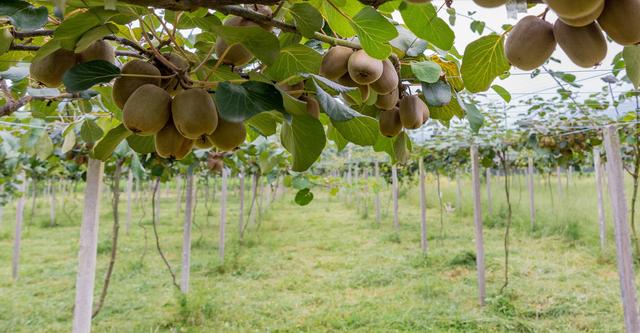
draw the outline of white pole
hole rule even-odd
[[[375,195],[375,199],[376,219],[376,223],[380,225],[381,219],[381,207],[380,196],[381,186],[378,186]],[[381,185],[378,161],[376,159],[375,164],[375,175],[376,183],[380,184]]]
[[[492,176],[491,172],[491,168],[487,168],[486,171],[486,181],[487,201],[487,205],[488,213],[489,215],[493,215],[492,199],[491,182],[491,176]]]
[[[179,217],[180,215],[181,208],[182,190],[182,180],[180,176],[176,176],[176,197],[177,195],[176,204],[176,216]]]
[[[219,255],[221,263],[224,263],[225,247],[225,237],[226,215],[227,193],[227,180],[229,171],[225,168],[223,168],[222,173],[222,177],[220,207],[220,220],[219,251]]]
[[[457,171],[455,176],[456,180],[456,207],[458,210],[459,212],[461,209],[462,203],[462,193],[460,176],[458,172]]]
[[[473,187],[474,211],[476,252],[477,273],[479,302],[482,307],[485,303],[485,268],[484,257],[483,234],[483,226],[481,206],[480,170],[477,146],[473,145],[471,147],[472,177]]]
[[[48,185],[48,193],[50,200],[50,225],[53,226],[55,225],[56,216],[56,200],[55,185],[53,185],[51,180],[49,180]]]
[[[604,201],[602,169],[602,163],[600,155],[600,148],[594,148],[593,151],[594,166],[594,170],[596,181],[596,185],[598,206],[599,228],[600,243],[601,247],[601,251],[604,251],[606,244],[606,225],[605,214]]]
[[[126,188],[127,196],[127,211],[126,216],[125,231],[128,235],[132,217],[132,198],[133,178],[133,174],[131,170],[129,170]]]
[[[239,178],[239,222],[238,226],[239,230],[239,239],[241,240],[243,239],[244,221],[244,200],[245,184],[244,186],[245,180],[244,173],[240,172],[238,176]]]
[[[425,179],[425,175],[423,161],[422,157],[419,157],[419,174],[420,182],[419,180],[420,188],[420,198],[421,220],[421,245],[423,254],[427,254],[428,247],[427,232],[426,209],[426,200]]]
[[[618,270],[620,281],[621,295],[626,331],[630,333],[635,333],[640,332],[640,322],[638,315],[636,292],[634,282],[635,277],[633,267],[628,223],[628,216],[627,205],[624,186],[624,178],[620,148],[620,143],[616,127],[608,126],[604,130],[604,142],[606,151],[609,186],[609,193],[613,210],[614,224]]]
[[[563,192],[561,177],[561,169],[559,165],[557,165],[556,170],[557,186],[558,196],[560,196]]]
[[[183,230],[182,266],[181,275],[181,283],[180,288],[183,293],[187,294],[189,290],[190,264],[191,244],[192,216],[193,212],[194,180],[193,171],[191,167],[189,167],[186,177],[186,188],[185,211]]]
[[[24,218],[24,208],[26,200],[27,192],[27,183],[26,176],[23,170],[18,177],[21,181],[21,195],[18,200],[16,210],[16,220],[14,242],[13,246],[12,267],[12,277],[15,282],[18,278],[19,267],[20,249],[22,229]]]
[[[528,160],[528,188],[530,203],[529,201],[530,207],[530,221],[532,229],[535,227],[535,199],[534,180],[535,174],[533,157],[529,155]]]
[[[393,208],[394,212],[393,221],[393,225],[396,230],[400,229],[399,228],[398,209],[398,185],[397,172],[397,168],[395,164],[393,164],[392,167],[392,186]]]
[[[80,238],[79,260],[76,285],[76,293],[73,320],[73,333],[89,333],[91,329],[93,298],[96,268],[99,218],[99,211],[100,197],[104,165],[102,161],[89,158],[87,171],[84,204],[83,219],[81,227]]]

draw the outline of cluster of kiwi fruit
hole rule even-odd
[[[252,53],[245,47],[239,44],[230,45],[220,36],[216,39],[215,50],[218,59],[225,64],[235,66],[243,66],[250,62],[253,57]],[[237,27],[249,27],[253,26],[260,27],[268,31],[272,30],[271,25],[261,25],[259,24],[239,16],[229,16],[223,23],[224,26]],[[270,7],[263,5],[256,5],[252,8],[258,13],[270,17],[273,13]]]
[[[242,122],[229,122],[220,117],[213,99],[207,90],[198,88],[183,88],[177,78],[160,78],[172,71],[159,61],[154,64],[140,60],[132,60],[123,66],[121,72],[126,75],[119,77],[114,83],[112,93],[115,104],[123,110],[123,124],[132,132],[141,136],[154,135],[156,152],[159,156],[166,158],[183,159],[194,147],[204,149],[214,147],[226,151],[234,149],[246,139],[246,130]],[[187,71],[190,63],[180,55],[167,53],[162,55],[180,71]]]
[[[400,78],[393,63],[389,59],[381,60],[370,57],[364,50],[355,50],[342,46],[334,46],[327,51],[322,60],[320,68],[320,75],[348,87],[358,88],[362,102],[369,100],[372,89],[376,94],[375,106],[380,110],[378,119],[380,132],[387,137],[393,137],[399,134],[403,128],[410,129],[416,129],[422,126],[429,118],[429,111],[425,102],[417,95],[400,97],[399,82]],[[352,97],[343,93],[341,97],[345,103],[351,105],[355,103]]]
[[[558,18],[554,24],[547,22],[543,16],[527,16],[521,19],[512,29],[505,44],[505,54],[508,60],[515,66],[523,70],[532,70],[544,64],[551,56],[555,50],[556,44],[560,46],[573,63],[581,67],[588,68],[598,65],[607,55],[607,43],[603,30],[612,40],[621,45],[632,45],[640,42],[640,21],[636,18],[640,10],[640,0],[544,0],[548,7],[556,13]],[[479,5],[485,7],[495,7],[506,4],[507,0],[473,0]]]
[[[60,86],[65,72],[78,63],[83,63],[95,60],[102,60],[115,63],[115,48],[105,40],[100,40],[95,42],[85,49],[78,53],[62,48],[32,62],[30,66],[30,74],[32,78],[48,87],[53,88]]]

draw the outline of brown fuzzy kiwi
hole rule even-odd
[[[161,74],[157,67],[149,63],[139,60],[132,60],[124,65],[120,73],[125,74],[144,75],[147,77],[135,77],[123,76],[116,79],[113,86],[112,95],[114,101],[117,106],[122,109],[130,95],[141,86],[147,84],[160,85],[161,80],[160,78]]]
[[[174,98],[171,106],[173,122],[180,133],[185,137],[194,140],[203,135],[209,135],[213,133],[217,126],[219,120],[217,110],[214,101],[207,91],[203,89],[187,89],[177,94]]]
[[[316,119],[319,119],[320,113],[320,107],[318,102],[315,97],[309,96],[302,96],[301,99],[302,100],[306,102],[306,112],[312,117]]]
[[[399,134],[402,130],[402,124],[400,119],[398,107],[394,109],[380,112],[378,121],[379,123],[379,129],[381,134],[387,137],[393,137]]]
[[[351,48],[340,46],[331,47],[323,57],[319,71],[320,75],[332,80],[337,80],[343,76],[348,73],[348,62],[350,57],[353,53],[353,50]]]
[[[229,122],[220,117],[218,120],[218,125],[213,134],[208,136],[209,140],[219,149],[223,151],[231,151],[243,143],[246,138],[246,130],[243,122]]]
[[[544,0],[545,3],[560,17],[571,19],[574,19],[583,17],[598,10],[599,7],[601,7],[605,0],[578,0],[580,1],[572,0]]]
[[[428,108],[428,107],[423,109],[422,121],[422,125],[424,125],[430,118],[430,112]]]
[[[523,70],[531,70],[537,68],[545,63],[550,57],[554,51],[556,46],[556,42],[553,33],[553,26],[548,22],[536,16],[526,16],[517,23],[510,32],[505,44],[505,54],[510,63],[516,67]]]
[[[388,60],[383,60],[383,72],[380,78],[371,84],[370,87],[379,94],[387,94],[391,92],[397,88],[399,80],[398,75],[392,63]]]
[[[164,158],[173,158],[179,160],[183,159],[190,152],[194,145],[194,140],[183,137],[178,131],[170,119],[165,126],[157,133],[155,135],[155,148],[158,155]]]
[[[76,64],[77,58],[74,52],[64,49],[58,49],[52,53],[37,60],[32,62],[30,66],[30,74],[33,79],[42,83],[46,86],[52,88],[60,86],[65,72]]]
[[[199,149],[205,149],[212,148],[213,146],[213,144],[209,138],[209,136],[204,135],[202,136],[196,140],[194,140],[194,146]]]
[[[378,95],[377,98],[375,105],[376,106],[381,109],[385,110],[389,110],[393,109],[397,105],[399,98],[399,94],[397,89],[392,90],[389,94],[382,95]]]
[[[367,85],[359,85],[358,88],[360,95],[361,99],[363,103],[368,100],[371,95],[371,90],[369,86]]]
[[[152,84],[147,84],[138,88],[129,98],[125,104],[123,110],[123,122],[126,128],[134,133],[142,136],[153,135],[163,128],[171,116],[171,97],[164,89]]]
[[[358,50],[349,57],[348,66],[348,72],[352,80],[361,85],[367,85],[372,83],[379,79],[382,75],[384,67],[382,61],[371,57],[363,50]]]
[[[360,94],[360,98],[363,103],[369,98],[370,94],[370,90],[368,85],[361,85],[352,80],[352,79],[349,74],[344,75],[338,79],[338,83],[347,87],[351,87],[358,88]],[[354,103],[356,105],[355,100],[351,99]]]
[[[640,1],[636,0],[607,0],[603,11],[598,20],[600,26],[612,40],[621,45],[632,45],[640,42]]]
[[[486,8],[493,8],[501,6],[506,4],[507,0],[473,0],[478,6]]]
[[[163,53],[163,57],[164,57],[170,62],[181,72],[188,72],[190,65],[188,60],[179,55],[175,53]],[[160,86],[172,95],[174,95],[183,89],[179,83],[179,79],[175,77],[170,78],[162,78]],[[156,60],[155,65],[160,71],[163,76],[169,76],[175,73],[174,71],[160,61]]]
[[[295,98],[300,98],[298,97],[302,96],[305,85],[304,86],[304,81],[300,81],[300,82],[291,85],[286,83],[282,84],[278,84],[278,87],[282,90],[287,93],[291,96]]]
[[[557,20],[554,25],[554,35],[557,42],[574,64],[586,68],[597,66],[606,56],[607,52],[607,43],[604,35],[598,25],[594,22],[584,27],[573,27],[566,24],[562,20]]]
[[[574,18],[570,18],[559,16],[557,17],[568,25],[576,27],[580,27],[588,25],[594,22],[601,14],[604,8],[605,2],[603,1],[600,6],[596,8],[591,12],[579,17]]]
[[[106,61],[111,63],[115,63],[115,48],[108,42],[104,40],[100,40],[95,42],[86,49],[78,54],[78,62],[83,63],[94,60],[101,60]]]
[[[428,111],[428,107],[424,101],[417,95],[404,96],[400,101],[399,114],[402,126],[408,129],[416,129],[422,127],[425,109]]]

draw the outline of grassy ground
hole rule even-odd
[[[529,225],[525,179],[513,180],[514,227],[511,244],[510,284],[504,293],[498,293],[503,281],[503,238],[506,210],[501,178],[493,178],[493,215],[485,217],[488,301],[483,309],[477,305],[470,184],[465,179],[461,209],[444,212],[441,226],[433,178],[428,182],[429,256],[420,255],[418,188],[406,186],[401,190],[400,231],[393,231],[388,191],[383,194],[383,222],[376,226],[371,194],[367,213],[363,207],[365,198],[357,191],[332,197],[318,190],[315,201],[303,209],[292,204],[292,193],[269,206],[259,229],[251,228],[242,247],[237,242],[237,197],[231,197],[226,260],[221,264],[217,254],[218,222],[217,200],[210,207],[212,215],[207,219],[203,199],[198,203],[194,230],[191,289],[188,297],[179,296],[155,248],[150,222],[150,195],[135,204],[133,226],[127,235],[123,226],[115,272],[104,309],[94,321],[94,332],[395,332],[620,332],[623,328],[611,225],[606,252],[599,253],[596,199],[593,178],[574,178],[574,182],[559,196],[552,177],[552,196],[541,176],[536,182],[538,224],[533,231]],[[48,201],[38,202],[35,216],[30,220],[29,202],[23,240],[19,282],[11,282],[11,249],[13,238],[13,208],[7,209],[0,231],[0,332],[69,332],[73,304],[81,203],[81,195],[58,199],[66,205],[58,210],[59,226],[48,227]],[[179,271],[182,233],[182,215],[176,216],[175,192],[169,196],[163,191],[159,230],[163,248],[174,269]],[[102,207],[96,294],[102,283],[110,251],[111,215],[106,195]],[[444,202],[455,206],[455,185],[443,180]],[[120,205],[123,218],[126,205]]]

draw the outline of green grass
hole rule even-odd
[[[511,252],[510,285],[504,293],[498,293],[503,281],[503,238],[506,208],[500,177],[493,180],[494,216],[485,216],[485,239],[488,299],[484,309],[477,305],[473,216],[470,191],[463,191],[463,208],[445,214],[441,231],[433,178],[428,183],[429,254],[425,257],[420,253],[419,192],[414,186],[403,189],[400,205],[400,231],[393,231],[389,192],[383,193],[383,223],[376,226],[372,194],[367,213],[355,192],[331,197],[317,189],[315,201],[303,208],[292,204],[293,192],[270,206],[259,229],[249,228],[243,246],[237,244],[237,196],[231,196],[226,262],[218,261],[218,201],[211,204],[212,215],[207,220],[203,200],[198,203],[193,238],[191,290],[185,298],[172,286],[170,277],[156,251],[150,221],[150,196],[135,204],[134,220],[129,234],[124,233],[125,203],[121,205],[122,232],[114,275],[105,306],[93,323],[95,332],[491,332],[620,332],[623,326],[611,224],[608,228],[608,249],[601,255],[598,237],[596,198],[593,179],[575,177],[568,194],[559,197],[552,177],[553,205],[546,184],[537,180],[537,226],[530,229],[525,179],[515,180],[512,185],[514,213]],[[38,201],[35,217],[30,221],[30,201],[27,206],[20,278],[15,285],[11,280],[11,250],[13,239],[13,208],[7,208],[0,233],[0,332],[69,332],[71,324],[82,194],[64,199],[65,207],[58,210],[59,226],[48,227],[48,201]],[[179,271],[182,235],[182,215],[176,216],[175,194],[167,198],[164,187],[159,228],[163,249],[174,269]],[[96,291],[98,295],[110,252],[111,217],[109,197],[105,195],[102,202]],[[443,180],[443,200],[455,206],[455,185]],[[466,179],[464,189],[472,188]]]

